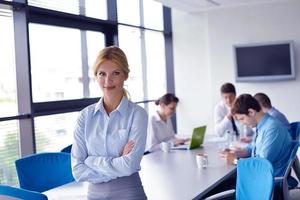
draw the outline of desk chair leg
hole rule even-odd
[[[297,155],[295,159],[295,160],[292,166],[293,170],[294,170],[295,174],[296,175],[298,180],[300,181],[300,163]]]

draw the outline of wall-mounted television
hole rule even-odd
[[[294,50],[292,41],[284,41],[280,42],[275,42],[261,43],[242,45],[233,45],[234,52],[235,70],[236,82],[241,82],[272,81],[283,80],[295,79],[295,73]]]

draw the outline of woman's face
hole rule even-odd
[[[167,105],[162,103],[161,106],[162,112],[163,112],[165,116],[170,117],[174,114],[176,110],[177,104],[176,102],[171,102],[171,103]]]
[[[108,96],[114,96],[123,95],[123,88],[124,82],[127,78],[127,76],[124,71],[113,62],[109,60],[107,60],[102,63],[99,68],[97,74],[97,80],[100,87],[103,92],[104,96],[110,97]]]

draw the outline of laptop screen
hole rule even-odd
[[[198,127],[194,128],[191,140],[189,149],[192,149],[200,147],[203,143],[206,129],[206,126],[200,126],[202,127]]]

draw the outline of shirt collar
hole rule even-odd
[[[162,121],[161,117],[159,115],[158,111],[156,111],[154,117],[156,121]]]
[[[127,111],[128,103],[129,103],[127,99],[124,97],[122,97],[120,104],[118,106],[113,112],[117,112],[116,111],[120,113],[121,115],[125,115],[126,111]],[[100,111],[102,113],[106,114],[106,110],[104,108],[103,103],[103,99],[105,98],[101,98],[97,103],[95,107],[93,115],[94,113],[94,115],[98,112],[96,111]]]
[[[258,131],[266,122],[270,116],[268,113],[265,113],[262,118],[257,125],[257,126]]]
[[[270,115],[274,112],[275,112],[275,108],[273,107],[271,108],[270,109],[268,112]]]

